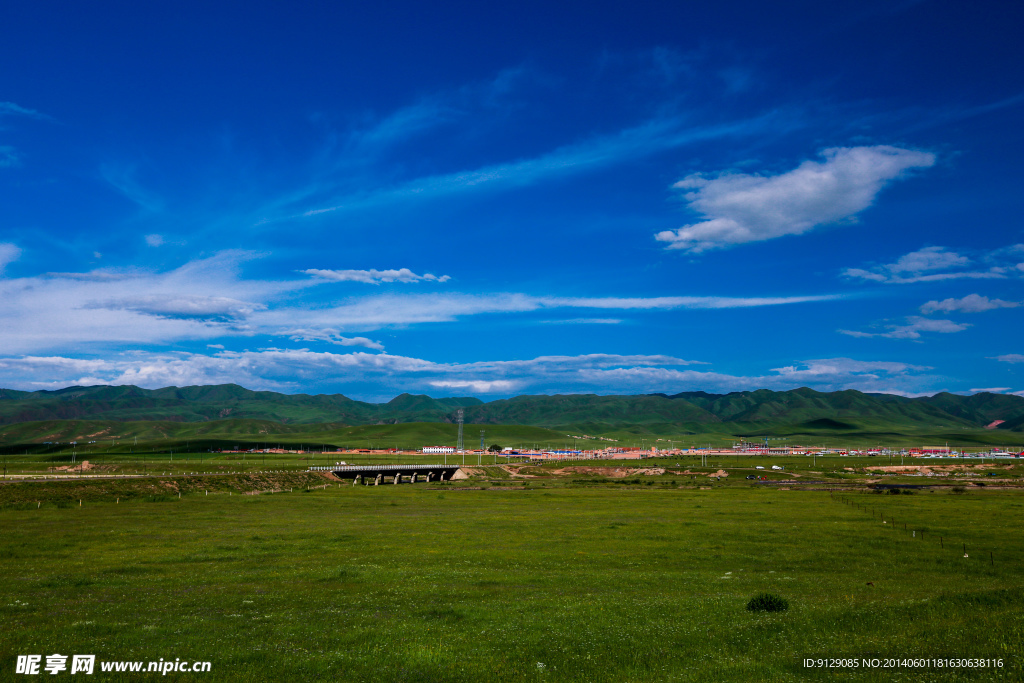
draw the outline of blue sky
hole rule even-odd
[[[24,3],[6,12],[0,35],[0,176],[0,386],[27,390],[91,384],[182,385],[236,382],[246,387],[386,400],[401,392],[495,398],[524,393],[631,393],[796,388],[853,389],[915,395],[946,391],[1024,392],[1024,270],[1021,7],[1017,2],[839,2],[835,3],[393,3],[372,8],[345,3],[102,3]]]

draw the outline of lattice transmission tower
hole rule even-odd
[[[460,453],[464,453],[463,429],[464,419],[464,409],[459,408],[456,413],[458,429],[457,442],[456,450]]]

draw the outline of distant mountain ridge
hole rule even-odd
[[[249,390],[234,384],[146,389],[133,386],[94,386],[30,392],[0,389],[0,425],[46,420],[90,419],[94,420],[199,422],[228,419],[267,420],[291,425],[327,423],[354,425],[417,422],[453,422],[456,408],[464,408],[467,424],[503,424],[569,428],[598,432],[631,426],[667,425],[697,428],[723,423],[760,425],[773,424],[804,425],[811,429],[840,429],[858,427],[980,428],[1001,419],[1000,430],[1024,431],[1024,397],[989,393],[964,396],[947,393],[917,398],[854,391],[820,392],[807,388],[784,391],[759,390],[716,394],[693,392],[618,396],[580,395],[527,395],[485,402],[473,397],[441,398],[404,393],[383,404],[356,401],[340,394],[328,395],[287,394]]]

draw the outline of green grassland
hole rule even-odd
[[[709,488],[683,485],[678,476],[647,477],[643,484],[589,485],[586,481],[537,477],[526,484],[496,479],[413,486],[298,488],[260,497],[200,492],[59,505],[0,507],[0,671],[12,672],[15,654],[90,653],[102,660],[181,658],[212,661],[210,680],[401,681],[1020,680],[1024,638],[1024,544],[1020,539],[1024,500],[1016,491],[993,490],[896,496],[844,493],[768,489],[740,481]],[[881,657],[942,656],[1003,657],[1003,670],[820,672],[800,668],[802,657],[870,654]],[[744,604],[761,590],[787,598],[790,610],[773,614],[747,612]],[[138,680],[137,674],[98,675],[96,680]],[[201,676],[170,673],[167,680],[194,680]],[[65,482],[0,487],[71,486]]]

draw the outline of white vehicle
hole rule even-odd
[[[755,470],[756,469],[759,470],[763,470],[766,469],[762,466],[756,466]]]
[[[782,470],[785,469],[781,466],[776,465],[772,465],[771,468],[773,470]]]

